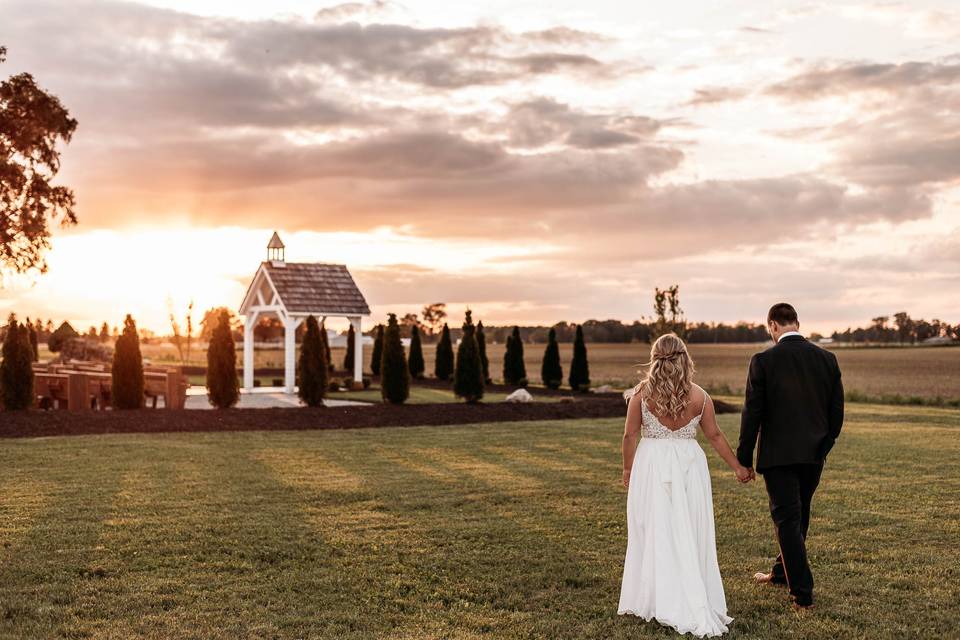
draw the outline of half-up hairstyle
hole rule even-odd
[[[661,336],[653,343],[645,375],[638,387],[642,401],[651,400],[656,414],[677,419],[682,415],[690,397],[695,367],[684,342],[673,332]]]

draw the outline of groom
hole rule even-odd
[[[755,355],[750,362],[737,456],[740,463],[752,470],[755,446],[757,450],[756,472],[763,475],[780,551],[770,573],[756,573],[757,582],[787,585],[796,609],[807,609],[813,605],[813,578],[808,561],[805,543],[810,517],[811,500],[819,482],[825,459],[840,433],[844,412],[844,397],[840,370],[835,355],[809,342],[800,334],[797,312],[790,304],[778,303],[770,309],[767,320],[768,330],[776,345]]]

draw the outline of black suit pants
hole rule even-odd
[[[797,604],[806,606],[813,603],[813,577],[809,564],[805,545],[810,518],[811,501],[818,485],[823,468],[822,464],[795,464],[768,468],[762,472],[768,494],[771,514],[780,551],[773,566],[773,582],[788,585],[791,594]]]

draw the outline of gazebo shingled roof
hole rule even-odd
[[[282,322],[284,333],[284,389],[288,394],[295,391],[296,366],[296,329],[312,314],[322,321],[331,316],[346,318],[353,329],[354,343],[353,384],[358,387],[362,382],[363,346],[362,317],[370,315],[369,305],[344,264],[285,262],[283,242],[275,231],[267,246],[267,261],[261,262],[244,296],[239,309],[240,314],[245,316],[243,344],[243,387],[250,393],[256,385],[254,371],[255,325],[262,316],[274,315]]]
[[[344,264],[307,263],[283,263],[281,267],[268,262],[263,262],[262,266],[267,272],[280,300],[290,313],[317,313],[353,315],[370,315],[370,310],[364,297]]]

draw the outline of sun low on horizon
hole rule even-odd
[[[540,2],[498,0],[472,4],[417,1],[228,3],[13,0],[1,2],[0,45],[8,49],[0,79],[25,71],[61,101],[79,123],[54,181],[75,190],[78,225],[54,229],[45,272],[3,276],[0,312],[70,322],[77,328],[119,324],[128,312],[153,332],[166,332],[171,311],[237,308],[275,230],[286,244],[289,261],[345,263],[371,305],[374,321],[445,301],[454,319],[468,306],[486,323],[526,325],[613,318],[629,321],[651,315],[653,288],[679,284],[686,317],[694,321],[759,322],[771,303],[788,299],[800,309],[806,328],[827,333],[899,311],[954,321],[959,317],[960,221],[960,9],[953,2],[682,2],[673,4],[559,1],[547,13]]]

